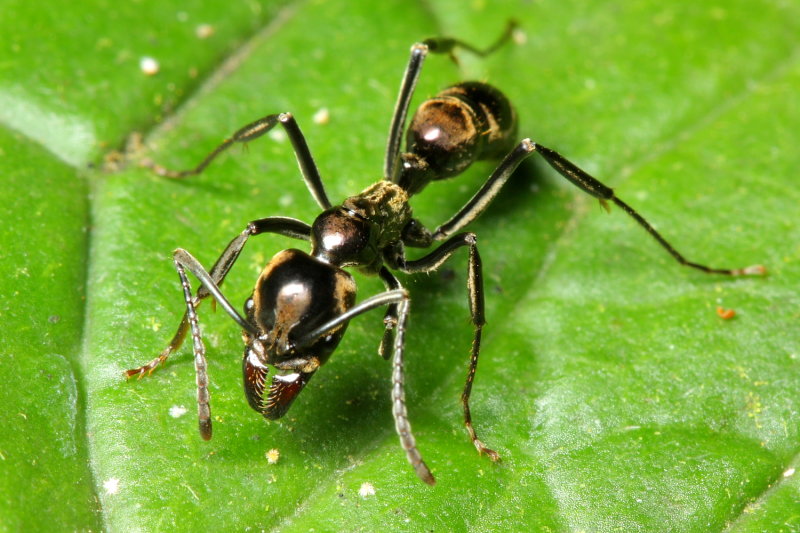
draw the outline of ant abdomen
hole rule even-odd
[[[497,158],[508,153],[516,141],[516,115],[509,101],[500,91],[486,83],[471,81],[451,86],[420,105],[411,122],[407,135],[407,153],[404,158],[407,162],[413,160],[412,165],[419,171],[404,184],[411,194],[418,192],[429,181],[451,177],[461,173],[476,160],[487,158]],[[424,179],[419,178],[418,174],[424,174]]]

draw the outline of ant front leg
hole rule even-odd
[[[295,343],[298,350],[310,345],[323,336],[359,315],[383,305],[396,306],[396,323],[394,327],[392,370],[392,388],[391,392],[392,410],[397,433],[408,460],[418,477],[427,484],[434,485],[435,479],[418,451],[409,420],[406,406],[404,388],[404,369],[405,335],[409,313],[410,301],[408,294],[396,279],[391,283],[396,283],[398,288],[375,295],[360,303],[323,325],[308,333]]]
[[[235,143],[246,143],[264,135],[280,122],[289,137],[304,179],[309,190],[321,208],[326,209],[332,207],[323,186],[319,172],[308,147],[305,138],[291,113],[282,113],[269,115],[259,119],[241,128],[211,152],[195,168],[179,171],[171,170],[152,162],[144,162],[143,165],[162,177],[177,179],[199,174],[219,155]]]
[[[309,240],[311,227],[302,221],[287,217],[268,217],[250,222],[245,229],[231,241],[216,261],[210,272],[211,279],[217,286],[221,285],[250,237],[264,233],[272,233],[302,240]],[[154,359],[141,367],[128,370],[124,373],[128,379],[133,376],[142,377],[146,374],[150,374],[153,370],[166,361],[169,356],[182,345],[190,326],[188,307],[179,325],[176,332],[166,348]],[[192,300],[194,308],[198,306],[202,300],[210,295],[209,291],[202,285]]]
[[[394,343],[395,331],[398,321],[398,304],[390,304],[384,317],[384,324],[385,328],[378,352],[383,359],[388,360]],[[387,291],[401,289],[402,287],[399,281],[386,267],[382,267],[379,274],[387,289]]]
[[[480,454],[485,454],[493,461],[499,461],[499,454],[485,445],[478,437],[472,423],[469,401],[479,359],[482,331],[485,321],[484,298],[484,289],[481,260],[476,243],[476,236],[472,233],[464,233],[450,238],[435,250],[421,259],[403,262],[400,266],[400,270],[407,273],[427,273],[437,270],[443,263],[449,259],[456,250],[464,246],[469,247],[468,278],[467,282],[471,317],[474,329],[474,339],[472,344],[470,362],[466,380],[461,399],[463,405],[465,425],[472,442]]]
[[[202,285],[216,300],[231,317],[245,330],[254,335],[258,334],[256,328],[245,320],[233,307],[220,291],[219,287],[214,281],[211,276],[193,256],[183,249],[177,249],[173,255],[175,267],[179,276],[187,309],[186,313],[192,334],[196,376],[199,430],[203,439],[208,440],[212,437],[212,423],[210,417],[210,405],[208,390],[208,384],[207,365],[204,346],[197,316],[195,303],[192,297],[192,292],[184,268],[188,269],[201,281]]]
[[[732,276],[751,275],[765,275],[766,269],[761,265],[753,265],[741,268],[721,268],[711,267],[688,260],[679,252],[642,216],[626,203],[616,196],[612,189],[587,173],[555,151],[526,139],[524,139],[506,156],[482,187],[465,205],[459,212],[433,232],[433,240],[442,240],[464,227],[480,215],[497,195],[502,187],[523,159],[535,152],[540,154],[550,166],[563,177],[588,194],[599,199],[602,206],[608,210],[608,201],[617,205],[643,228],[680,264],[711,274],[719,274]]]

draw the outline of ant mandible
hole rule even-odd
[[[554,151],[526,138],[515,143],[518,119],[509,101],[499,90],[483,82],[464,82],[450,87],[422,103],[411,120],[405,153],[399,150],[410,102],[427,53],[450,53],[459,48],[484,57],[507,42],[514,28],[513,21],[494,45],[482,50],[453,38],[435,38],[413,45],[392,119],[384,165],[384,179],[335,206],[331,204],[301,130],[290,113],[268,115],[243,127],[212,151],[193,170],[175,171],[150,163],[144,164],[163,177],[182,178],[201,173],[213,159],[233,144],[251,142],[280,124],[289,137],[307,187],[323,211],[310,225],[293,218],[274,216],[252,221],[228,245],[208,272],[188,251],[178,248],[173,254],[187,309],[174,337],[158,357],[146,365],[126,372],[127,377],[148,375],[182,344],[191,329],[196,372],[199,431],[206,441],[212,437],[205,351],[195,309],[202,300],[211,295],[243,331],[244,348],[243,363],[244,390],[250,406],[268,419],[280,418],[338,345],[353,317],[386,305],[385,328],[378,352],[385,360],[392,356],[392,411],[402,446],[419,479],[433,486],[435,480],[416,447],[407,414],[404,391],[404,347],[411,298],[391,270],[410,274],[435,271],[460,248],[467,248],[469,305],[474,334],[466,381],[461,398],[467,432],[478,452],[497,462],[500,456],[479,439],[471,421],[469,401],[479,357],[482,330],[485,323],[482,265],[474,233],[460,231],[484,211],[523,159],[536,152],[557,172],[585,192],[597,198],[606,209],[611,201],[627,213],[681,264],[708,273],[734,276],[763,274],[766,270],[759,265],[736,269],[713,268],[687,260],[642,217],[609,188]],[[413,216],[408,200],[433,181],[460,175],[477,159],[503,158],[480,190],[454,215],[432,232]],[[264,267],[241,315],[228,301],[219,288],[250,237],[268,232],[311,242],[311,254],[293,248],[279,252]],[[356,284],[344,267],[356,267],[364,273],[379,275],[387,290],[356,304]],[[426,248],[442,241],[436,249],[419,259],[406,259],[405,247]],[[186,274],[187,268],[202,284],[194,297]],[[277,370],[266,387],[269,365]]]

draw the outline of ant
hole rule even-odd
[[[687,260],[644,219],[609,188],[558,153],[526,138],[517,142],[517,116],[508,99],[498,89],[484,82],[459,82],[420,104],[406,133],[406,152],[399,149],[414,89],[427,53],[450,54],[458,48],[483,57],[505,44],[516,25],[512,22],[492,46],[482,50],[453,38],[436,38],[412,45],[391,124],[384,164],[384,178],[338,205],[331,204],[303,134],[291,113],[267,115],[243,127],[208,154],[195,168],[176,172],[150,162],[143,163],[158,175],[177,179],[200,174],[214,159],[233,144],[251,142],[280,124],[288,135],[307,186],[322,210],[311,225],[293,218],[273,216],[252,221],[228,245],[208,271],[188,251],[178,248],[172,255],[181,283],[186,310],[174,337],[159,356],[144,366],[126,371],[127,377],[148,375],[180,347],[190,329],[192,338],[196,373],[199,431],[207,441],[212,435],[205,350],[195,308],[210,295],[242,329],[245,346],[242,362],[245,394],[251,407],[268,419],[280,418],[339,344],[351,319],[385,305],[384,330],[378,351],[385,360],[392,356],[391,408],[401,445],[418,478],[432,486],[436,482],[417,448],[407,414],[404,390],[404,348],[411,299],[392,270],[408,274],[433,272],[464,247],[468,254],[468,299],[474,333],[465,385],[461,396],[466,430],[478,452],[497,462],[500,456],[479,439],[472,424],[469,401],[478,362],[485,317],[482,265],[474,233],[460,231],[485,210],[520,163],[536,152],[558,173],[608,208],[612,201],[640,225],[681,264],[711,274],[735,276],[765,274],[761,265],[735,269],[713,268]],[[432,182],[461,174],[477,159],[501,159],[499,165],[473,197],[452,217],[431,232],[413,216],[408,200]],[[272,233],[311,242],[311,254],[295,249],[280,251],[265,265],[240,315],[219,289],[251,236]],[[387,289],[356,304],[356,284],[344,267],[355,267],[367,274],[377,274]],[[442,243],[420,259],[408,259],[404,248],[429,248],[435,243]],[[185,270],[189,270],[202,283],[194,297]],[[266,386],[270,365],[277,371]]]

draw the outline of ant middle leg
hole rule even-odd
[[[434,241],[441,240],[458,231],[479,216],[497,195],[512,173],[525,158],[535,152],[541,155],[549,165],[563,177],[588,194],[598,199],[603,207],[608,210],[608,201],[612,202],[618,206],[642,227],[680,264],[707,273],[733,276],[750,275],[765,275],[766,269],[761,265],[753,265],[741,268],[721,268],[711,267],[688,260],[679,252],[642,216],[625,202],[616,196],[613,190],[555,151],[526,139],[524,139],[507,155],[476,194],[450,219],[437,228],[432,235]]]
[[[485,454],[493,461],[499,461],[499,454],[485,445],[478,437],[473,425],[469,404],[472,387],[478,364],[483,326],[485,325],[484,288],[481,259],[477,247],[475,233],[462,233],[449,239],[428,255],[416,260],[408,261],[402,261],[398,268],[405,273],[426,273],[437,270],[441,265],[451,257],[454,252],[463,246],[467,246],[469,250],[468,273],[467,283],[471,318],[474,329],[474,337],[471,349],[470,361],[465,384],[461,398],[463,407],[465,424],[471,441],[480,454]]]
[[[210,277],[217,286],[221,285],[250,237],[264,233],[272,233],[302,240],[308,240],[311,232],[310,226],[299,220],[287,217],[268,217],[250,222],[244,230],[232,240],[221,254],[209,272]],[[157,357],[146,364],[136,368],[125,371],[125,376],[129,378],[135,376],[142,377],[153,372],[156,368],[165,362],[170,355],[182,345],[190,328],[190,314],[187,308],[175,333],[167,346]],[[195,308],[207,297],[211,294],[203,284],[198,290],[192,301]]]
[[[169,169],[149,161],[142,164],[160,176],[175,179],[179,179],[199,174],[218,156],[235,143],[246,143],[262,136],[274,128],[277,124],[281,124],[289,137],[305,182],[312,195],[323,210],[331,207],[331,203],[326,194],[319,172],[311,154],[304,136],[297,123],[291,113],[268,115],[246,125],[237,131],[213,150],[194,168],[178,171]]]

